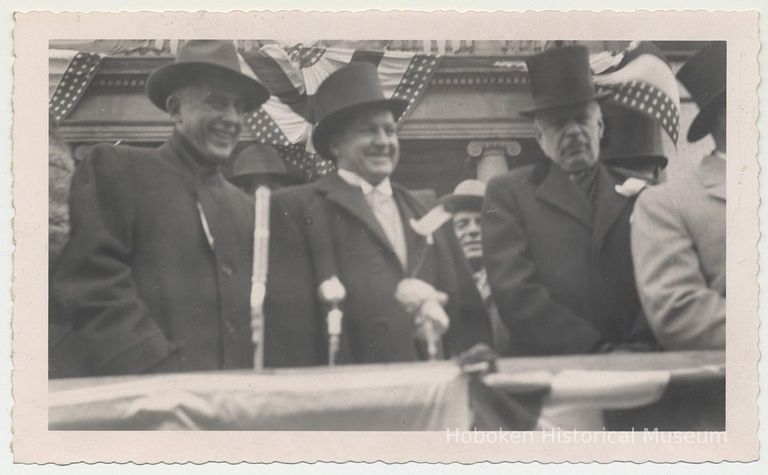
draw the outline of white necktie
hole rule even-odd
[[[395,252],[403,268],[407,268],[407,246],[405,240],[403,227],[398,208],[392,196],[383,193],[374,187],[365,197],[374,214],[381,225]]]

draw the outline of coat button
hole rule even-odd
[[[226,265],[223,265],[221,269],[223,274],[227,275],[225,276],[230,276],[233,274],[233,270],[230,266]]]
[[[231,322],[227,320],[226,322],[225,320],[225,327],[228,333],[234,333],[235,329]]]

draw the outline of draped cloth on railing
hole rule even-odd
[[[307,368],[256,373],[249,371],[53,380],[49,382],[49,430],[458,430],[547,430],[555,428],[585,430],[725,430],[725,394],[724,354],[720,352],[684,352],[680,353],[649,353],[501,359],[497,364],[499,372],[482,378],[463,374],[453,362],[342,366],[334,368]]]

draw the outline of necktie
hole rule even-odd
[[[407,268],[407,249],[402,222],[397,206],[392,196],[385,194],[375,188],[366,195],[366,199],[374,214],[381,225],[395,253],[403,268]]]

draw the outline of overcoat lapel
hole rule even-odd
[[[703,158],[699,166],[699,172],[702,183],[706,189],[707,193],[716,198],[722,200],[726,200],[726,161],[712,155],[709,155]]]
[[[592,211],[586,197],[568,177],[566,173],[558,166],[550,164],[548,172],[541,183],[536,190],[536,194],[537,198],[548,203],[574,218],[580,222],[589,229],[592,227]]]
[[[597,190],[595,217],[593,227],[593,243],[597,245],[602,242],[604,237],[631,201],[629,197],[624,196],[616,191],[616,185],[620,184],[619,179],[610,173],[604,165],[598,163]]]
[[[369,229],[386,248],[395,256],[395,252],[384,231],[364,197],[361,190],[350,185],[341,178],[336,173],[331,176],[320,179],[316,183],[317,189],[326,195],[327,199],[333,202],[347,211]]]
[[[398,186],[393,185],[393,193],[399,209],[403,223],[403,228],[407,244],[407,249],[408,265],[406,270],[409,276],[416,271],[416,267],[424,254],[428,248],[425,238],[414,231],[410,224],[410,219],[419,219],[425,212],[422,205],[410,195]]]

